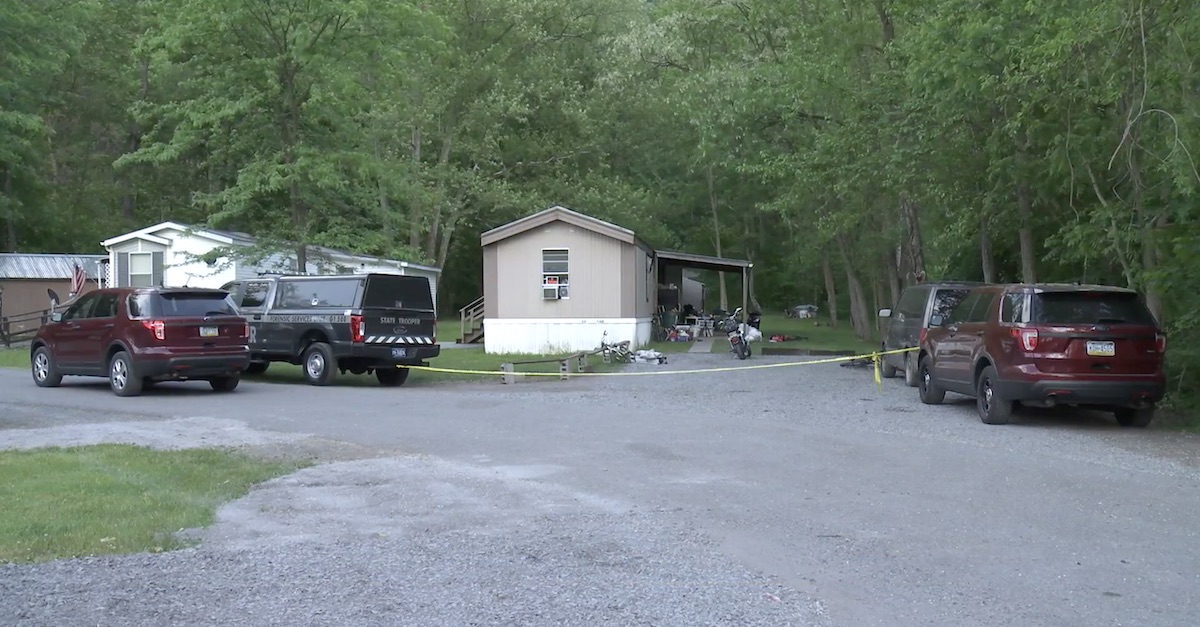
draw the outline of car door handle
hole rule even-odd
[[[982,337],[985,333],[983,330],[979,330],[974,333],[974,335]]]
[[[252,315],[254,320],[261,320],[262,318],[263,317],[259,314]]]

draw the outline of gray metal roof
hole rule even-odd
[[[22,253],[0,253],[0,279],[68,280],[72,278],[74,265],[79,264],[84,270],[89,280],[96,280],[98,274],[97,261],[107,261],[108,255],[64,254]]]

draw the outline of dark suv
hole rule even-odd
[[[41,387],[58,387],[64,375],[108,377],[112,391],[119,396],[137,396],[146,384],[166,380],[207,380],[214,390],[224,392],[235,390],[249,362],[248,324],[238,313],[226,290],[174,288],[108,288],[84,294],[64,312],[53,314],[50,321],[40,327],[31,345],[31,368],[34,382]]]
[[[904,290],[894,308],[879,310],[879,316],[889,320],[885,330],[881,348],[884,352],[919,347],[933,315],[947,316],[954,307],[966,297],[972,287],[985,285],[979,282],[957,281],[944,281],[915,284]],[[915,387],[919,384],[917,356],[914,351],[903,353],[895,353],[882,356],[882,376],[892,378],[903,371],[907,386]]]
[[[920,396],[923,403],[941,403],[947,390],[975,397],[980,419],[987,424],[1007,424],[1015,403],[1046,407],[1065,405],[1111,410],[1122,426],[1145,427],[1152,422],[1156,405],[1165,395],[1164,357],[1166,337],[1136,291],[1108,286],[1039,284],[1033,285],[984,286],[976,288],[944,319],[933,319],[920,351]]]

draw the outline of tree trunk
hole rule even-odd
[[[909,268],[913,282],[919,282],[925,280],[925,269],[923,243],[919,220],[920,210],[919,204],[906,197],[900,201],[907,230],[907,244],[909,263]]]
[[[847,279],[850,301],[851,323],[857,337],[863,340],[870,340],[873,334],[869,321],[870,317],[867,308],[867,301],[862,283],[852,264],[849,248],[844,236],[839,235],[836,239]]]
[[[426,239],[425,253],[427,257],[436,259],[439,252],[438,248],[442,214],[443,200],[434,204],[432,216],[430,217]],[[454,142],[453,130],[447,132],[442,144],[438,161],[439,172],[438,177],[439,199],[448,197],[446,192],[448,164]]]
[[[831,326],[836,328],[839,324],[837,291],[835,278],[832,269],[829,257],[828,247],[823,247],[821,253],[821,267],[824,280],[828,307]]]
[[[17,213],[17,202],[14,196],[14,185],[12,168],[12,164],[6,164],[4,169],[3,190],[4,196],[10,207],[6,217],[6,232],[7,244],[6,249],[10,252],[17,252],[17,231],[16,227]]]
[[[995,261],[992,242],[990,235],[989,216],[985,215],[980,218],[980,250],[982,269],[984,281],[988,283],[996,283],[996,276]]]
[[[714,181],[713,166],[709,164],[706,171],[708,192],[713,223],[715,251],[717,257],[722,257],[722,250],[720,232],[720,223],[716,198]],[[728,312],[729,307],[728,302],[728,295],[726,285],[726,277],[724,272],[718,272],[719,286],[720,308]]]
[[[1157,215],[1144,235],[1142,244],[1143,250],[1143,272],[1149,273],[1157,269],[1160,260],[1157,244],[1157,234],[1168,227],[1168,217],[1164,215]],[[1163,305],[1163,295],[1154,280],[1143,280],[1142,284],[1147,306],[1158,322],[1165,325]]]
[[[898,302],[902,291],[899,271],[896,257],[892,252],[888,252],[883,255],[883,267],[886,274],[886,280],[890,297],[890,304],[894,304]]]
[[[418,200],[412,199],[409,226],[409,245],[414,250],[419,250],[420,246],[421,222],[421,208]],[[412,130],[412,152],[413,180],[419,182],[421,178],[421,165],[422,133],[419,127],[414,126]]]
[[[874,314],[869,317],[875,321],[874,325],[876,332],[881,331],[882,320],[877,314],[879,310],[883,308],[884,291],[883,290],[883,280],[877,276],[873,276],[872,281],[872,288],[874,303]]]
[[[1022,282],[1029,284],[1036,283],[1036,251],[1033,238],[1032,224],[1033,212],[1031,194],[1024,182],[1019,182],[1016,191],[1019,214],[1019,228],[1018,232],[1021,262]]]

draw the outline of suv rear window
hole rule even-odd
[[[363,308],[405,309],[423,311],[434,311],[434,307],[429,280],[423,277],[396,275],[372,275],[368,280],[363,304]]]
[[[1154,318],[1136,294],[1125,292],[1083,291],[1044,292],[1033,295],[1032,310],[1032,322],[1039,324],[1082,325],[1093,324],[1123,324],[1156,325]]]
[[[201,317],[208,315],[238,315],[232,299],[226,294],[217,292],[167,292],[165,293],[140,293],[131,295],[127,303],[130,319],[148,318]]]

